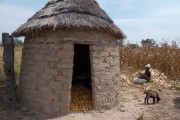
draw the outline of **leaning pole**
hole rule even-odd
[[[14,41],[12,37],[7,33],[2,33],[2,42],[4,49],[3,55],[4,67],[4,72],[6,76],[6,81],[7,97],[7,102],[9,107],[13,110],[15,110],[16,99],[15,84],[14,66]]]

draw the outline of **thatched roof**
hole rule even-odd
[[[50,1],[46,4],[44,8],[43,8],[34,15],[24,24],[19,27],[13,34],[16,37],[21,36],[25,36],[31,33],[36,31],[40,31],[46,29],[56,30],[60,29],[91,30],[106,32],[116,36],[118,39],[122,39],[126,37],[120,29],[115,25],[111,19],[105,12],[105,11],[100,8],[98,4],[95,0],[48,0]]]

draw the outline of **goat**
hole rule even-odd
[[[155,99],[157,99],[157,103],[161,100],[158,93],[155,91],[150,90],[146,90],[145,89],[144,94],[146,94],[146,96],[144,100],[144,104],[145,103],[149,104],[148,101],[149,98],[153,98],[153,104],[155,104]]]

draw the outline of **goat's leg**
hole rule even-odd
[[[148,99],[149,101],[149,97],[147,97],[147,104],[149,104]]]
[[[153,97],[153,104],[155,104],[155,97]]]
[[[158,96],[156,99],[157,99],[157,104],[159,101]]]
[[[147,100],[147,97],[145,97],[144,102],[145,104]]]
[[[159,96],[159,94],[157,94],[157,103],[161,100]]]
[[[157,102],[158,104],[160,100],[161,100],[159,96],[157,98]]]

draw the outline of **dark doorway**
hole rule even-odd
[[[91,71],[90,56],[89,45],[79,44],[75,44],[74,47],[74,58],[73,75],[72,83],[71,98],[71,104],[70,106],[71,110],[78,111],[84,111],[88,110],[92,108],[92,89],[91,82],[92,84],[91,77]]]
[[[75,44],[74,47],[74,59],[73,74],[73,79],[72,83],[73,85],[76,84],[82,84],[86,87],[91,87],[91,71],[90,60],[89,45],[77,44]]]

